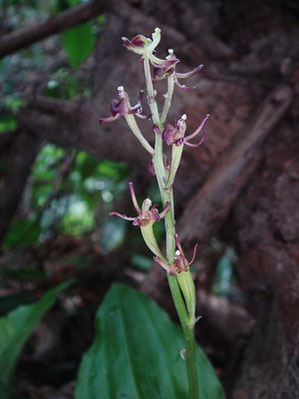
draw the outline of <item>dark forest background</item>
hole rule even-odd
[[[154,199],[158,194],[153,178],[147,174],[148,155],[137,146],[137,142],[122,120],[100,127],[97,120],[109,115],[109,101],[116,96],[116,88],[123,84],[133,100],[144,85],[141,65],[136,56],[122,47],[121,36],[131,38],[140,32],[149,38],[156,26],[162,29],[161,55],[165,57],[168,48],[173,48],[180,61],[178,68],[183,73],[202,63],[203,70],[190,80],[198,86],[196,91],[175,91],[170,121],[186,112],[190,133],[197,127],[206,113],[212,114],[207,125],[208,136],[203,146],[196,150],[186,150],[175,186],[178,230],[189,255],[195,242],[200,242],[200,253],[192,269],[196,283],[201,320],[197,325],[197,340],[211,360],[230,399],[294,399],[299,396],[298,367],[299,241],[299,194],[298,94],[298,21],[299,11],[297,2],[290,0],[261,0],[151,1],[147,0],[95,1],[63,0],[37,1],[1,0],[0,5],[0,239],[2,243],[0,258],[0,311],[2,316],[17,306],[37,300],[45,290],[72,277],[76,282],[59,296],[58,303],[47,313],[22,352],[13,384],[13,398],[48,399],[73,398],[73,388],[80,359],[93,340],[93,321],[95,312],[111,283],[117,280],[138,288],[160,304],[176,320],[164,272],[154,264],[135,227],[107,216],[111,209],[133,214],[126,183],[133,180],[141,199],[149,195]],[[153,141],[151,129],[147,127],[144,132],[149,141]]]

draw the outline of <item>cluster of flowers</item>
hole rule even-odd
[[[152,202],[149,198],[145,199],[140,207],[136,198],[133,183],[129,182],[129,188],[133,204],[137,212],[137,216],[131,217],[115,212],[111,212],[110,215],[115,215],[125,220],[132,221],[134,226],[139,226],[146,244],[155,255],[154,260],[158,263],[171,275],[176,275],[184,271],[188,271],[190,264],[194,261],[197,245],[194,248],[192,260],[188,262],[183,251],[177,233],[174,237],[177,249],[174,258],[174,263],[170,264],[161,252],[155,238],[152,227],[154,223],[165,217],[170,210],[171,206],[168,201],[165,207],[160,214],[157,209],[157,205],[152,206]],[[160,29],[156,28],[151,40],[142,35],[137,35],[131,41],[125,37],[122,38],[124,47],[133,52],[141,55],[141,63],[147,58],[153,67],[152,80],[151,84],[163,79],[173,78],[173,82],[181,89],[186,90],[190,90],[195,88],[195,86],[186,86],[181,84],[178,80],[188,78],[200,71],[203,65],[198,66],[188,73],[176,73],[176,66],[179,61],[171,49],[166,59],[161,59],[156,56],[156,48],[160,40]],[[200,139],[197,143],[192,143],[191,140],[198,136],[204,127],[209,115],[207,114],[197,129],[191,134],[186,136],[187,122],[186,124],[187,116],[184,114],[172,124],[166,124],[165,128],[162,124],[153,123],[152,127],[155,134],[161,137],[166,144],[172,147],[172,157],[171,164],[164,162],[165,171],[168,177],[164,189],[171,189],[181,157],[183,145],[194,147],[198,147],[203,143],[206,136],[206,132],[203,133]],[[128,94],[122,85],[118,89],[118,100],[114,99],[110,102],[111,116],[99,120],[100,124],[110,123],[124,116],[132,131],[145,149],[154,157],[155,153],[154,149],[144,137],[139,129],[135,119],[135,116],[141,119],[148,120],[152,119],[152,113],[148,116],[143,114],[142,102],[144,93],[142,90],[136,105],[132,106]],[[149,105],[156,100],[148,94],[147,100]],[[154,174],[154,168],[152,162],[148,169]]]

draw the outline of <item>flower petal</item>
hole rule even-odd
[[[188,141],[188,137],[184,139],[184,144],[190,147],[194,147],[192,148],[198,147],[203,144],[203,143],[206,137],[207,133],[208,132],[204,132],[199,142],[195,144],[191,143]]]
[[[191,260],[188,264],[189,267],[193,262],[195,258],[196,254],[196,250],[197,250],[198,245],[197,243],[194,247],[192,259]]]
[[[204,126],[206,122],[210,116],[209,114],[206,114],[205,118],[203,120],[197,129],[190,135],[186,137],[186,141],[188,141],[197,136],[200,132]]]
[[[119,114],[114,115],[116,116],[106,117],[108,118],[103,118],[99,119],[99,124],[101,125],[105,123],[109,123],[114,121],[120,118],[122,116]]]
[[[109,215],[112,216],[116,216],[120,218],[128,221],[132,221],[136,219],[135,217],[129,217],[123,214],[121,214],[117,212],[110,212]]]
[[[176,73],[176,77],[180,79],[188,78],[200,71],[204,65],[202,64],[199,65],[191,71],[186,73]]]
[[[142,214],[141,209],[137,201],[134,189],[133,183],[131,182],[128,183],[131,197],[133,204],[139,216],[140,215]]]
[[[186,90],[192,90],[196,89],[196,86],[192,85],[194,86],[188,86],[180,84],[177,78],[177,74],[173,75],[175,76],[175,82],[177,86],[181,89]]]

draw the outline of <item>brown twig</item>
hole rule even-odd
[[[36,24],[13,32],[3,36],[0,40],[0,58],[26,47],[47,37],[53,34],[61,32],[73,26],[86,21],[102,12],[106,2],[97,0],[98,1],[93,1],[86,4],[77,6],[53,16],[42,22]]]
[[[293,93],[289,86],[283,85],[278,85],[267,97],[258,108],[253,117],[241,132],[237,134],[228,152],[224,154],[211,174],[206,183],[192,198],[188,204],[178,223],[178,229],[181,240],[188,244],[195,240],[200,242],[208,240],[219,229],[232,206],[249,177],[255,169],[261,157],[262,153],[260,149],[262,143],[265,138],[272,130],[277,123],[281,120],[293,99]]]

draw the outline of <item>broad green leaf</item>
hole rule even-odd
[[[95,39],[94,35],[92,31],[92,25],[89,23],[84,23],[69,29],[62,34],[62,39],[63,45],[67,53],[69,59],[70,65],[74,68],[78,68],[81,63],[87,58],[91,51],[92,51]]]
[[[18,294],[14,294],[6,295],[0,298],[0,315],[4,315],[5,314],[11,310],[16,308],[17,306],[32,302],[32,298],[31,296],[27,294],[17,293]]]
[[[75,399],[187,399],[187,380],[185,362],[180,355],[179,350],[185,347],[180,327],[171,321],[166,313],[148,298],[133,289],[116,283],[109,291],[97,313],[95,323],[95,339],[93,344],[84,356],[80,366],[75,393]],[[224,394],[219,381],[209,361],[201,349],[197,347],[197,360],[200,390],[200,399],[224,399]]]
[[[16,309],[8,313],[7,316],[0,318],[0,399],[9,399],[10,387],[15,366],[21,350],[41,319],[43,315],[55,302],[56,294],[68,286],[69,282],[60,285],[50,290],[37,302],[31,305],[20,306]]]

